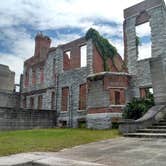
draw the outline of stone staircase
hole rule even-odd
[[[137,129],[135,133],[125,133],[124,136],[127,137],[139,137],[154,138],[166,138],[166,120],[161,120],[163,121],[160,121],[147,128],[143,129]]]

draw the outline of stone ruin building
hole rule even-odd
[[[87,119],[89,127],[94,124],[92,115],[96,116],[96,114],[101,113],[110,109],[109,114],[110,114],[108,119],[110,122],[111,113],[117,112],[116,116],[120,117],[121,109],[125,105],[125,100],[123,88],[127,87],[128,73],[122,73],[123,69],[123,61],[119,55],[114,56],[114,59],[108,59],[111,71],[108,76],[106,72],[104,74],[103,61],[100,54],[91,40],[87,41],[84,37],[63,45],[61,45],[55,48],[50,48],[51,39],[50,38],[40,33],[35,37],[35,52],[33,57],[25,61],[24,65],[23,82],[21,94],[21,108],[30,109],[56,110],[57,115],[57,125],[61,126],[78,127],[79,123],[83,123]],[[120,79],[125,82],[118,86],[112,85],[111,91],[107,80],[110,76],[110,73],[116,85]],[[94,83],[91,79],[94,74],[96,77],[103,77],[99,83]],[[117,93],[119,99],[115,99],[114,93]],[[105,84],[102,83],[104,78],[105,76]],[[101,90],[100,94],[98,94],[100,88]],[[114,100],[118,100],[116,104]],[[106,119],[102,117],[103,121]],[[96,75],[98,72],[99,76]],[[81,50],[84,49],[84,52]]]
[[[3,117],[3,122],[0,129],[18,129],[23,128],[64,126],[69,127],[78,127],[85,122],[88,128],[104,129],[111,128],[113,122],[118,122],[122,117],[122,111],[126,104],[134,97],[145,97],[147,89],[153,88],[154,92],[155,101],[157,105],[165,105],[166,101],[166,51],[165,47],[166,43],[166,10],[164,0],[146,0],[142,2],[124,10],[124,47],[125,51],[124,56],[124,62],[119,54],[106,60],[111,71],[104,71],[102,56],[91,39],[87,39],[83,37],[65,44],[50,48],[51,40],[48,36],[44,36],[42,33],[38,33],[35,38],[35,51],[33,56],[25,61],[23,75],[21,76],[20,91],[17,95],[18,99],[16,104],[10,107],[10,111],[7,105],[0,107]],[[144,23],[149,21],[151,30],[152,54],[150,59],[138,60],[138,49],[136,43],[136,26]],[[1,67],[0,69],[0,81],[1,79]],[[123,124],[121,128],[123,129]]]

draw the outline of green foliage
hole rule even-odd
[[[112,125],[112,129],[118,129],[119,127],[119,123],[115,122],[113,122]]]
[[[153,95],[149,93],[147,97],[145,98],[134,98],[131,102],[127,104],[123,111],[123,118],[126,119],[134,119],[134,120],[138,119],[144,115],[148,110],[150,108],[153,106],[154,106],[154,100]]]
[[[91,39],[92,39],[92,40],[100,54],[102,55],[103,63],[104,71],[109,71],[110,69],[107,63],[107,59],[109,58],[113,59],[112,58],[118,54],[117,51],[117,50],[114,46],[109,43],[109,41],[99,34],[99,32],[92,28],[90,28],[87,32],[85,38],[87,39],[85,40]]]
[[[139,37],[137,35],[136,38],[136,45],[137,47],[141,45],[141,42]]]

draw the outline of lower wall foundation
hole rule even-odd
[[[50,128],[55,127],[56,121],[56,113],[55,111],[47,110],[30,110],[16,109],[4,107],[2,108],[1,106],[0,111],[0,131],[5,130],[14,130],[25,129],[44,128]]]
[[[87,123],[87,127],[89,128],[96,129],[108,129],[112,128],[112,123],[116,121],[114,121],[115,117],[117,119],[121,119],[122,115],[122,113],[97,113],[95,114],[87,114],[86,119]]]

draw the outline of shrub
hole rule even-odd
[[[127,104],[123,111],[123,118],[126,119],[134,119],[134,120],[138,119],[144,115],[149,109],[150,108],[153,106],[154,106],[154,100],[153,95],[149,93],[146,98],[134,98],[131,102]]]

